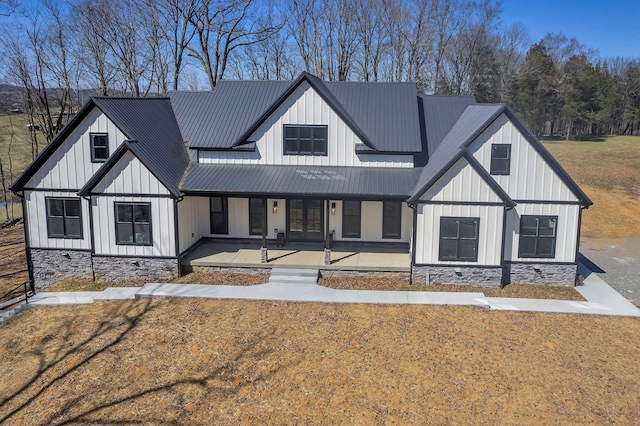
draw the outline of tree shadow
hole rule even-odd
[[[77,314],[68,318],[55,335],[49,334],[40,343],[37,350],[33,350],[28,354],[37,356],[39,365],[36,372],[30,380],[13,393],[0,401],[0,408],[11,403],[18,403],[15,407],[0,417],[0,424],[4,424],[26,409],[55,384],[84,368],[96,368],[87,365],[101,354],[117,346],[126,336],[130,335],[147,315],[158,307],[152,305],[153,298],[146,298],[129,306],[118,303],[112,312],[105,314],[110,319],[100,322],[95,332],[77,344],[73,343],[79,323]],[[86,399],[91,397],[91,388],[51,409],[51,414],[33,424],[49,425],[54,424],[124,424],[151,423],[178,424],[182,422],[165,420],[160,413],[157,419],[146,417],[140,420],[123,420],[100,417],[102,410],[139,399],[148,395],[168,391],[177,391],[180,386],[196,386],[205,393],[205,398],[225,396],[229,398],[245,387],[270,378],[281,369],[294,365],[294,360],[290,360],[286,363],[280,363],[241,383],[234,382],[232,393],[227,385],[232,378],[229,373],[237,363],[252,363],[275,352],[274,345],[264,345],[265,341],[277,339],[283,335],[285,330],[279,330],[275,324],[272,330],[266,330],[239,345],[235,354],[218,367],[175,380],[157,385],[98,403],[92,402],[89,408]],[[82,359],[69,368],[63,364],[71,358],[85,352]],[[44,348],[53,342],[57,345],[54,350]],[[109,340],[107,344],[101,344],[105,339]]]

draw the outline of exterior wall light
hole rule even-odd
[[[273,214],[277,214],[278,208],[278,202],[276,201],[273,202],[272,212]]]
[[[336,211],[336,204],[337,203],[333,202],[331,204],[331,215],[335,215]]]

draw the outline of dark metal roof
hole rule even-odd
[[[304,72],[296,81],[221,81],[214,92],[171,92],[170,97],[180,129],[190,148],[215,149],[230,148],[244,141],[273,110],[303,81],[307,81],[332,107],[372,150],[391,152],[420,152],[422,148],[420,133],[420,118],[418,112],[416,86],[412,83],[382,83],[324,82]]]
[[[317,196],[327,195],[338,196],[358,196],[378,198],[392,197],[399,198],[408,197],[421,171],[421,168],[381,168],[357,167],[288,166],[260,165],[230,165],[191,163],[182,184],[182,191],[186,193],[218,193]]]
[[[504,109],[504,104],[498,105],[469,105],[464,111],[430,157],[428,163],[424,168],[416,184],[409,202],[414,202],[443,174],[462,156],[467,143],[468,143],[483,129],[495,119]]]
[[[476,103],[473,96],[422,95],[418,95],[422,98],[424,109],[424,115],[428,152],[431,157],[439,145],[468,106]]]
[[[189,161],[188,155],[168,98],[132,98],[94,97],[93,101],[116,125],[129,139],[126,143],[127,147],[174,196],[179,196],[179,185]],[[108,171],[109,165],[105,163],[82,190],[88,189],[90,183],[96,184],[103,175]]]

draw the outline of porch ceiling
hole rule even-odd
[[[331,265],[325,265],[323,244],[299,243],[287,243],[285,247],[276,247],[272,246],[268,248],[268,263],[260,263],[260,242],[228,242],[208,241],[202,243],[182,259],[183,265],[243,268],[290,268],[363,271],[411,272],[411,259],[407,248],[360,245],[351,245],[334,248],[331,253]]]

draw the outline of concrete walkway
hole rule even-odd
[[[640,310],[633,305],[597,276],[580,265],[580,272],[585,276],[584,285],[576,288],[588,302],[557,300],[502,298],[487,297],[482,293],[394,291],[336,290],[309,283],[275,282],[251,286],[237,286],[182,284],[148,284],[140,288],[109,288],[101,292],[40,292],[29,300],[29,306],[48,305],[86,304],[101,300],[118,300],[145,297],[180,297],[224,299],[269,300],[300,302],[392,304],[455,305],[474,306],[497,310],[547,312],[640,317]]]

